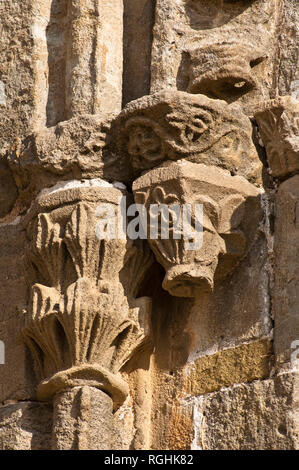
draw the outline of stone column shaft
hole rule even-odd
[[[52,450],[108,450],[112,448],[111,438],[112,440],[113,414],[113,404],[111,399],[107,394],[100,390],[93,387],[83,386],[64,391],[56,395],[53,401],[53,409]]]
[[[101,112],[116,112],[121,110],[122,90],[122,60],[123,8],[121,0],[112,1],[106,0],[75,0],[70,3],[69,17],[70,25],[70,34],[68,42],[67,63],[67,91],[66,95],[67,113],[67,118],[84,113],[95,114]]]

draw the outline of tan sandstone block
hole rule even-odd
[[[269,374],[270,356],[271,352],[269,340],[262,340],[229,349],[224,350],[212,355],[199,358],[195,360],[189,376],[187,380],[187,388],[189,393],[193,395],[198,394],[204,394],[221,389],[223,387],[227,387],[236,383],[251,382],[254,380],[267,378]]]

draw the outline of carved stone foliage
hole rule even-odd
[[[262,215],[260,205],[259,190],[242,177],[232,176],[227,172],[215,167],[181,161],[176,163],[171,163],[148,172],[135,181],[133,188],[136,203],[145,204],[149,216],[152,210],[151,204],[166,204],[173,211],[175,205],[189,204],[193,207],[197,204],[202,204],[203,210],[202,228],[203,234],[201,247],[190,248],[188,237],[182,231],[180,239],[174,235],[173,226],[177,216],[170,216],[170,236],[165,240],[160,231],[157,239],[149,239],[149,243],[157,259],[167,271],[162,286],[174,296],[193,297],[204,291],[212,291],[215,282],[222,279],[231,273],[248,251],[255,238]],[[192,225],[195,216],[193,212]]]
[[[265,103],[255,115],[259,128],[262,140],[265,146],[269,165],[273,176],[280,178],[284,178],[298,172],[299,170],[299,102],[294,100],[290,97],[286,96],[275,99]]]
[[[129,389],[119,373],[138,347],[142,346],[149,336],[150,298],[136,298],[138,288],[151,261],[151,254],[142,252],[125,239],[98,239],[96,232],[98,220],[96,210],[100,203],[110,204],[117,210],[119,200],[126,192],[105,183],[103,187],[81,187],[69,189],[57,188],[51,192],[43,192],[37,200],[25,220],[25,229],[29,240],[26,252],[26,269],[31,288],[31,298],[27,316],[27,325],[24,331],[24,338],[34,357],[36,369],[40,381],[37,394],[39,400],[47,400],[59,391],[75,386],[87,385],[96,387],[111,395],[115,409],[125,400]],[[120,271],[127,278],[127,285],[120,283]]]
[[[237,105],[228,106],[224,101],[210,99],[202,95],[193,95],[183,92],[168,91],[141,98],[127,105],[118,118],[118,124],[121,128],[119,142],[119,151],[125,151],[130,155],[132,164],[136,172],[157,166],[166,160],[178,160],[184,158],[193,162],[219,166],[230,171],[234,174],[239,174],[253,181],[258,181],[260,176],[261,164],[251,138],[252,128],[249,120]]]

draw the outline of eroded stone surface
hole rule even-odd
[[[276,17],[278,10],[271,0],[236,1],[236,2],[213,0],[208,3],[203,0],[158,0],[156,6],[156,21],[154,31],[152,70],[152,92],[167,88],[187,90],[193,93],[206,92],[215,98],[225,98],[228,102],[239,101],[247,113],[251,113],[250,108],[262,98],[268,97],[271,90],[274,59],[276,53],[275,42]],[[203,67],[199,67],[202,59],[205,63]]]
[[[93,387],[77,387],[69,391],[62,392],[55,397],[54,404],[52,447],[55,450],[70,450],[74,449],[81,450],[106,450],[113,449],[113,423],[112,408],[113,404],[111,399],[108,395]]]
[[[215,354],[206,356],[196,359],[190,368],[187,381],[188,382],[187,389],[191,395],[202,395],[235,384],[245,382],[251,382],[255,380],[268,378],[271,364],[271,343],[267,340],[255,342],[223,350]]]
[[[281,184],[276,197],[276,211],[274,243],[275,263],[275,282],[273,290],[274,306],[273,304],[275,326],[274,331],[274,345],[276,356],[277,366],[281,365],[285,363],[294,362],[297,358],[296,350],[298,350],[299,329],[298,306],[298,269],[297,264],[299,252],[298,234],[299,226],[299,174]]]
[[[199,408],[203,416],[197,443],[202,449],[212,449],[251,450],[255,449],[272,450],[285,450],[298,449],[298,440],[299,426],[298,417],[298,374],[284,374],[272,379],[261,381],[256,381],[251,384],[242,384],[211,394],[205,398]]]
[[[266,103],[262,106],[262,110],[256,113],[256,117],[259,127],[261,135],[266,151],[271,173],[274,177],[285,178],[299,171],[299,102],[290,96],[276,98]]]
[[[296,25],[297,3],[266,0],[124,0],[42,0],[6,1],[0,4],[0,111],[0,338],[5,348],[5,361],[0,356],[0,448],[7,449],[291,449],[298,448],[298,379],[295,372],[298,363],[297,280],[297,231],[298,169],[298,82]],[[109,203],[116,209],[120,195],[132,203],[131,183],[138,203],[204,203],[204,246],[190,253],[179,240],[138,241],[97,239],[96,231],[102,215],[99,203]],[[121,104],[129,103],[120,114]],[[32,402],[37,398],[49,403]],[[114,211],[109,220],[117,220]]]
[[[33,71],[34,55],[34,50],[32,34],[32,15],[31,0],[26,0],[21,4],[12,0],[1,2],[0,8],[1,24],[1,37],[0,42],[1,58],[0,73],[1,87],[0,122],[1,128],[0,149],[1,155],[7,150],[16,136],[20,136],[28,132],[32,124],[34,109],[34,75]]]
[[[284,2],[279,23],[278,24],[278,33],[280,40],[278,55],[279,55],[279,68],[278,89],[280,95],[291,95],[295,98],[299,99],[299,79],[298,58],[298,43],[299,33],[298,29],[299,15],[298,6],[296,0],[289,0],[288,2]]]
[[[260,182],[261,172],[261,163],[252,141],[252,127],[249,120],[238,105],[229,107],[224,101],[210,99],[203,95],[193,96],[185,92],[167,91],[144,97],[127,105],[117,120],[119,127],[119,152],[126,150],[131,159],[132,165],[136,172],[154,167],[166,160],[176,160],[184,158],[197,163],[204,163],[210,165],[216,165],[254,181]]]
[[[9,198],[2,210],[4,216],[8,213],[15,202],[17,189],[19,194],[18,209],[21,213],[28,209],[33,197],[44,188],[50,187],[60,181],[66,180],[103,178],[108,181],[130,181],[132,177],[132,171],[129,160],[125,154],[121,155],[117,152],[110,128],[113,115],[83,115],[58,124],[54,127],[46,128],[28,136],[24,139],[14,141],[9,153],[0,166],[0,181],[3,186],[9,184]]]
[[[24,311],[26,303],[27,291],[24,281],[24,273],[22,265],[22,259],[24,247],[24,239],[20,225],[16,219],[15,224],[9,225],[0,225],[0,242],[1,246],[0,255],[0,295],[1,299],[0,304],[0,338],[3,342],[5,347],[5,363],[0,365],[0,372],[1,376],[0,387],[0,404],[9,399],[16,400],[27,400],[34,398],[34,382],[32,372],[32,364],[27,362],[27,355],[21,337],[21,332],[24,327]]]
[[[48,450],[51,446],[52,412],[51,406],[34,402],[19,402],[21,403],[12,404],[0,407],[0,450]]]

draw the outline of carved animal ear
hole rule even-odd
[[[236,229],[241,223],[244,217],[245,213],[245,200],[243,196],[238,194],[234,194],[226,197],[222,200],[220,204],[221,208],[221,214],[219,222],[218,229],[219,234],[226,234]]]

